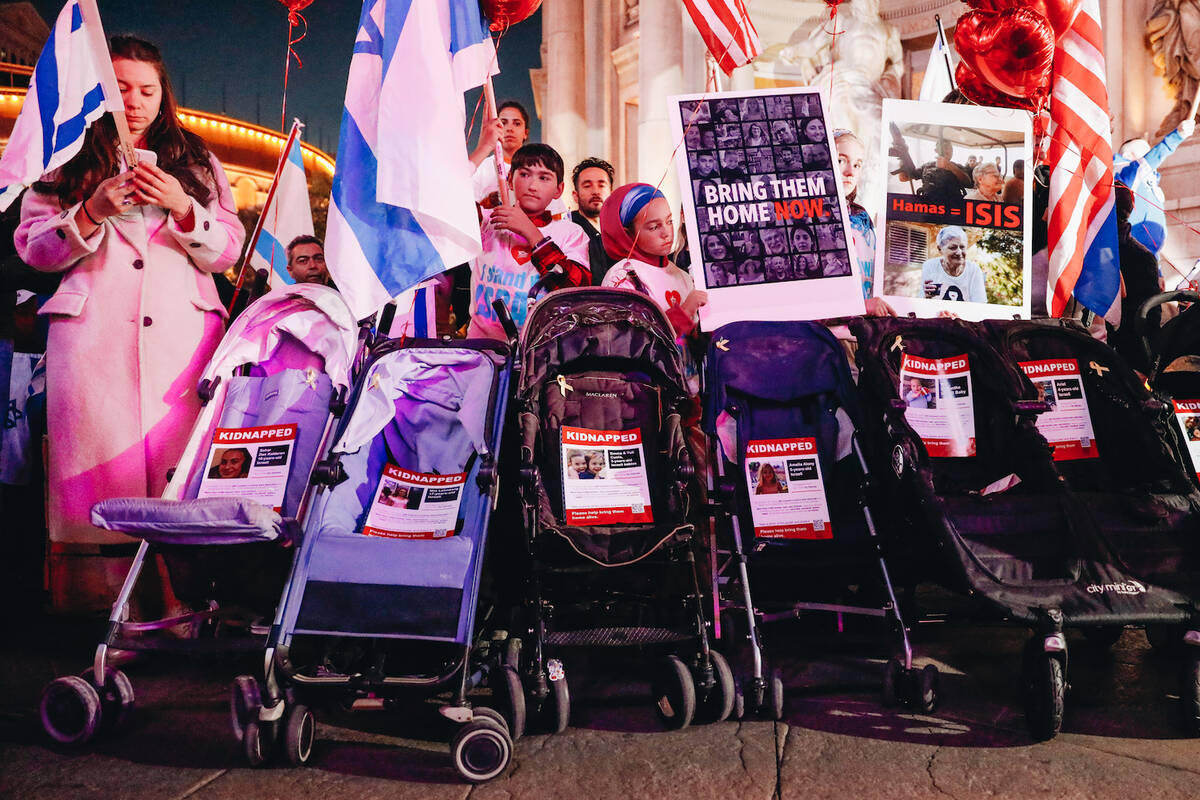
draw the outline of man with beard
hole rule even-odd
[[[613,166],[603,159],[588,157],[577,164],[572,171],[573,197],[577,210],[571,212],[570,219],[581,227],[589,236],[589,260],[592,272],[592,284],[599,287],[609,267],[615,262],[604,251],[599,228],[600,209],[612,190],[615,173]]]

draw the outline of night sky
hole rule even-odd
[[[286,8],[277,0],[120,0],[97,0],[106,34],[133,33],[155,42],[163,51],[168,70],[181,104],[202,110],[223,113],[271,128],[279,127],[288,26]],[[308,36],[294,47],[304,65],[300,70],[293,61],[289,79],[287,114],[308,124],[304,139],[330,152],[335,151],[353,42],[361,9],[360,0],[316,0],[301,12],[308,22]],[[540,66],[541,12],[512,28],[501,42],[499,60],[501,73],[496,79],[497,97],[518,99],[534,114],[533,96],[528,70]],[[33,4],[50,25],[61,9],[63,0],[33,0]],[[531,140],[540,137],[540,121],[532,119]],[[477,92],[468,96],[468,123]]]

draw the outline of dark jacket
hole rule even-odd
[[[600,286],[608,269],[616,262],[608,257],[604,249],[601,239],[600,231],[577,210],[570,212],[570,219],[582,228],[589,237],[589,246],[588,250],[592,282],[592,286]]]

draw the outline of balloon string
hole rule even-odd
[[[287,92],[289,83],[290,63],[293,57],[297,62],[297,67],[302,68],[302,62],[298,54],[293,47],[307,36],[308,27],[306,18],[296,10],[290,10],[288,17],[289,26],[287,50],[285,60],[285,66],[282,105],[281,112],[281,131],[286,131],[286,118]],[[302,22],[303,28],[299,35],[293,38],[293,32]]]
[[[832,105],[834,94],[834,74],[836,63],[836,56],[837,36],[845,33],[845,30],[838,30],[837,22],[838,6],[833,4],[830,8],[830,20],[833,30],[831,31],[823,27],[823,30],[831,36],[831,43],[830,78],[829,99],[832,112]]]

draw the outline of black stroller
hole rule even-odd
[[[624,290],[583,288],[555,291],[535,305],[523,330],[516,401],[520,433],[521,490],[527,537],[521,547],[527,548],[526,603],[514,630],[529,638],[526,647],[516,635],[508,648],[513,662],[519,663],[533,700],[557,731],[568,724],[569,698],[563,662],[549,657],[562,647],[651,646],[673,652],[658,663],[653,682],[657,714],[669,728],[686,727],[696,713],[715,722],[729,716],[734,700],[733,676],[725,659],[710,648],[696,561],[695,527],[691,518],[695,470],[685,435],[685,421],[692,404],[680,355],[665,315],[645,296]]]
[[[1035,633],[1025,648],[1022,678],[1028,728],[1038,740],[1053,737],[1062,726],[1068,660],[1065,627],[1081,628],[1091,637],[1109,637],[1123,625],[1185,619],[1191,614],[1187,597],[1140,580],[1141,564],[1127,563],[1139,548],[1113,541],[1121,524],[1103,524],[1086,504],[1111,511],[1132,500],[1127,497],[1076,496],[1069,483],[1083,490],[1103,485],[1083,467],[1062,466],[1093,459],[1087,454],[1110,447],[1119,458],[1118,444],[1145,401],[1125,387],[1104,386],[1048,363],[1072,358],[1127,383],[1122,366],[1108,349],[1089,350],[1091,340],[1065,339],[1059,328],[1026,323],[992,324],[991,332],[1009,353],[1002,357],[981,327],[956,320],[865,320],[856,324],[864,393],[875,413],[869,417],[878,427],[876,458],[892,464],[889,487],[897,507],[906,510],[911,545],[926,549],[938,569],[924,576],[974,598],[984,616],[1030,625]],[[1078,434],[1072,427],[1045,430],[1079,458],[1056,463],[1037,425],[1038,416],[1064,410],[1081,386],[1093,398],[1093,435]],[[1133,459],[1125,466],[1103,465],[1110,490],[1142,467]],[[1035,377],[1048,374],[1063,382],[1050,393],[1006,359],[1022,362]],[[1173,490],[1181,488],[1161,463],[1146,469],[1150,482],[1167,480]],[[1163,452],[1164,444],[1144,429],[1130,433],[1139,445]]]
[[[825,326],[809,322],[737,322],[716,330],[705,362],[706,396],[703,424],[710,441],[710,495],[717,524],[718,559],[713,596],[720,599],[718,638],[736,652],[749,643],[749,669],[745,687],[752,709],[762,709],[778,720],[782,715],[783,687],[778,670],[765,671],[759,624],[796,618],[806,611],[890,618],[896,631],[902,660],[887,661],[882,690],[887,705],[905,700],[928,714],[938,701],[938,670],[932,665],[913,671],[912,652],[866,494],[869,473],[858,442],[859,401],[843,348]],[[859,585],[862,598],[847,599],[849,586]],[[866,587],[877,587],[868,605]]]

